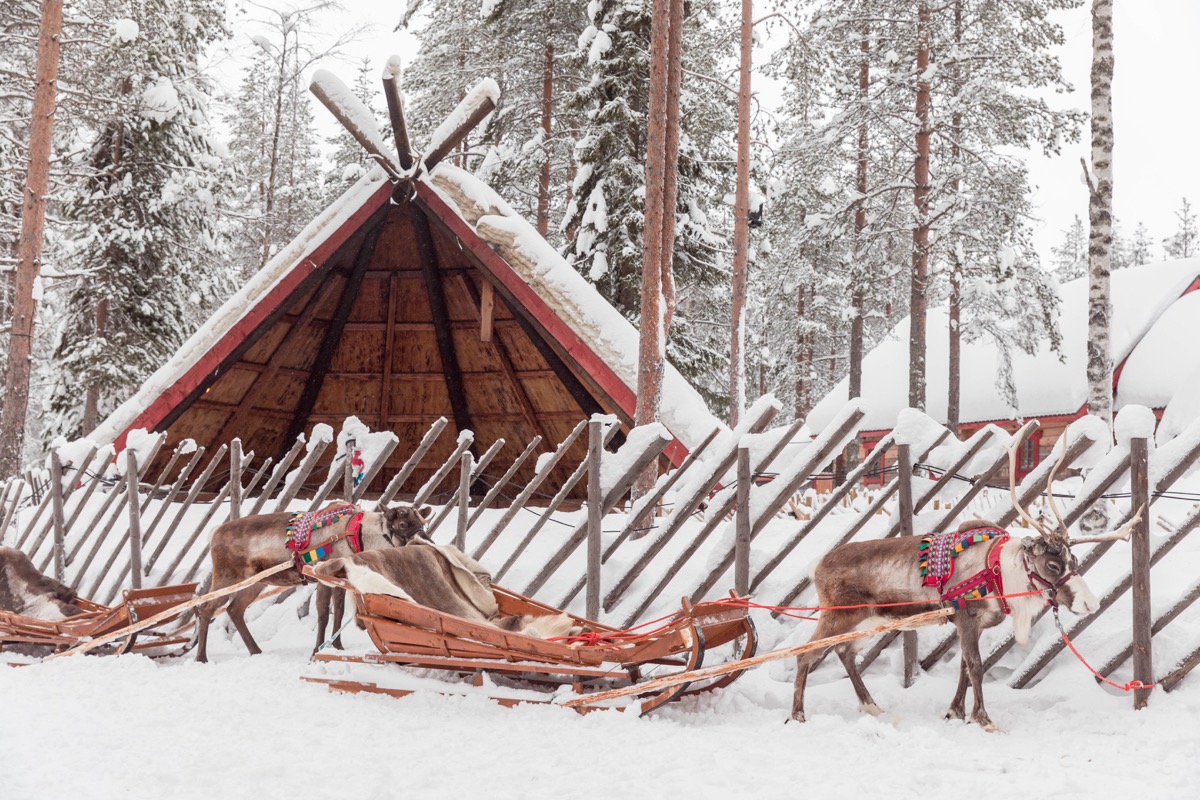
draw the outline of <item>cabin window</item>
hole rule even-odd
[[[1029,437],[1023,444],[1019,452],[1018,465],[1018,472],[1017,479],[1022,478],[1029,472],[1037,466],[1039,462],[1038,456],[1042,431],[1039,430]]]

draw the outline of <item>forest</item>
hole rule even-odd
[[[727,0],[690,0],[685,8],[674,270],[678,304],[666,348],[671,361],[699,388],[716,414],[728,418],[761,394],[774,393],[797,420],[846,375],[854,396],[865,353],[905,316],[948,303],[954,337],[985,338],[1002,352],[1031,351],[1057,334],[1056,285],[1088,272],[1088,209],[1081,208],[1052,251],[1039,257],[1031,238],[1036,225],[1026,153],[1056,153],[1087,136],[1088,114],[1050,99],[1068,90],[1056,52],[1065,37],[1055,13],[1081,6],[1081,0],[944,0],[796,0],[756,11],[755,75],[773,89],[754,96],[750,125],[748,285],[742,322],[732,325],[739,25],[744,8]],[[317,66],[340,72],[388,130],[378,78],[389,53],[366,53],[356,44],[363,33],[331,2],[295,5],[186,0],[80,0],[63,8],[57,83],[40,256],[29,296],[33,301],[24,456],[35,459],[55,438],[83,436],[127,397],[246,279],[372,166],[348,135],[323,133],[307,85]],[[652,14],[649,0],[526,0],[412,0],[392,24],[420,42],[404,64],[403,88],[414,141],[423,143],[478,78],[495,78],[501,89],[499,106],[451,159],[489,182],[631,322],[640,315]],[[0,9],[0,350],[7,353],[18,336],[23,198],[35,148],[38,47],[46,2],[7,0]],[[1197,214],[1183,197],[1173,219],[1148,221],[1171,235],[1155,240],[1143,220],[1116,220],[1111,237],[1111,268],[1197,254]],[[730,369],[731,337],[742,335],[741,367]],[[910,406],[925,405],[920,376],[911,381]],[[997,390],[1014,392],[998,374]]]

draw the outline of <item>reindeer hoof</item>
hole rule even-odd
[[[965,710],[952,708],[945,713],[944,719],[948,721],[961,721],[965,719]]]
[[[883,714],[883,710],[874,703],[861,703],[859,707],[860,712],[877,717]]]
[[[987,717],[973,717],[972,721],[979,725],[985,732],[992,733],[1002,732],[1001,728]]]
[[[805,714],[801,711],[797,711],[799,712],[794,712],[790,715],[789,719],[785,720],[785,724],[793,721],[799,723],[803,723],[806,721]]]

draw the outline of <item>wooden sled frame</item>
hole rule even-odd
[[[388,595],[358,593],[346,581],[308,573],[316,580],[354,593],[358,620],[362,621],[379,654],[357,655],[317,653],[315,661],[418,667],[474,677],[475,686],[482,686],[484,674],[529,687],[569,688],[577,692],[612,686],[633,687],[650,679],[642,671],[650,665],[670,668],[669,674],[689,673],[702,667],[706,651],[744,638],[742,657],[754,656],[758,639],[746,606],[735,601],[714,601],[691,604],[684,598],[681,610],[646,635],[622,635],[607,643],[571,645],[565,642],[546,640],[458,617]],[[745,671],[735,670],[698,686],[688,682],[646,692],[637,708],[642,716],[677,698],[727,687]],[[493,584],[492,589],[502,615],[529,616],[559,615],[564,612]],[[332,691],[381,693],[399,697],[411,694],[413,690],[385,688],[373,683],[327,678],[305,677],[310,682],[327,684]],[[617,629],[574,615],[567,615],[584,630],[603,636],[620,634]],[[505,706],[523,702],[554,702],[549,698],[544,701],[493,697]],[[574,707],[582,713],[604,707],[587,704]]]
[[[0,653],[9,645],[28,645],[46,647],[53,652],[59,652],[96,638],[120,631],[193,599],[197,583],[189,583],[144,589],[124,590],[120,604],[109,607],[80,598],[74,602],[83,612],[58,621],[44,620],[0,610]],[[191,637],[174,635],[178,632],[156,632],[154,627],[131,632],[110,651],[119,654],[183,645],[184,649],[168,654],[180,655],[190,649]],[[173,620],[174,616],[159,621],[160,626]]]

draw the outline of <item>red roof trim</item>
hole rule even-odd
[[[146,408],[113,442],[117,451],[123,450],[128,432],[139,428],[154,429],[168,414],[206,379],[291,293],[306,278],[329,258],[377,211],[389,200],[393,188],[391,182],[384,182],[371,196],[303,259],[288,270],[266,295],[262,297],[171,386],[158,395]]]

